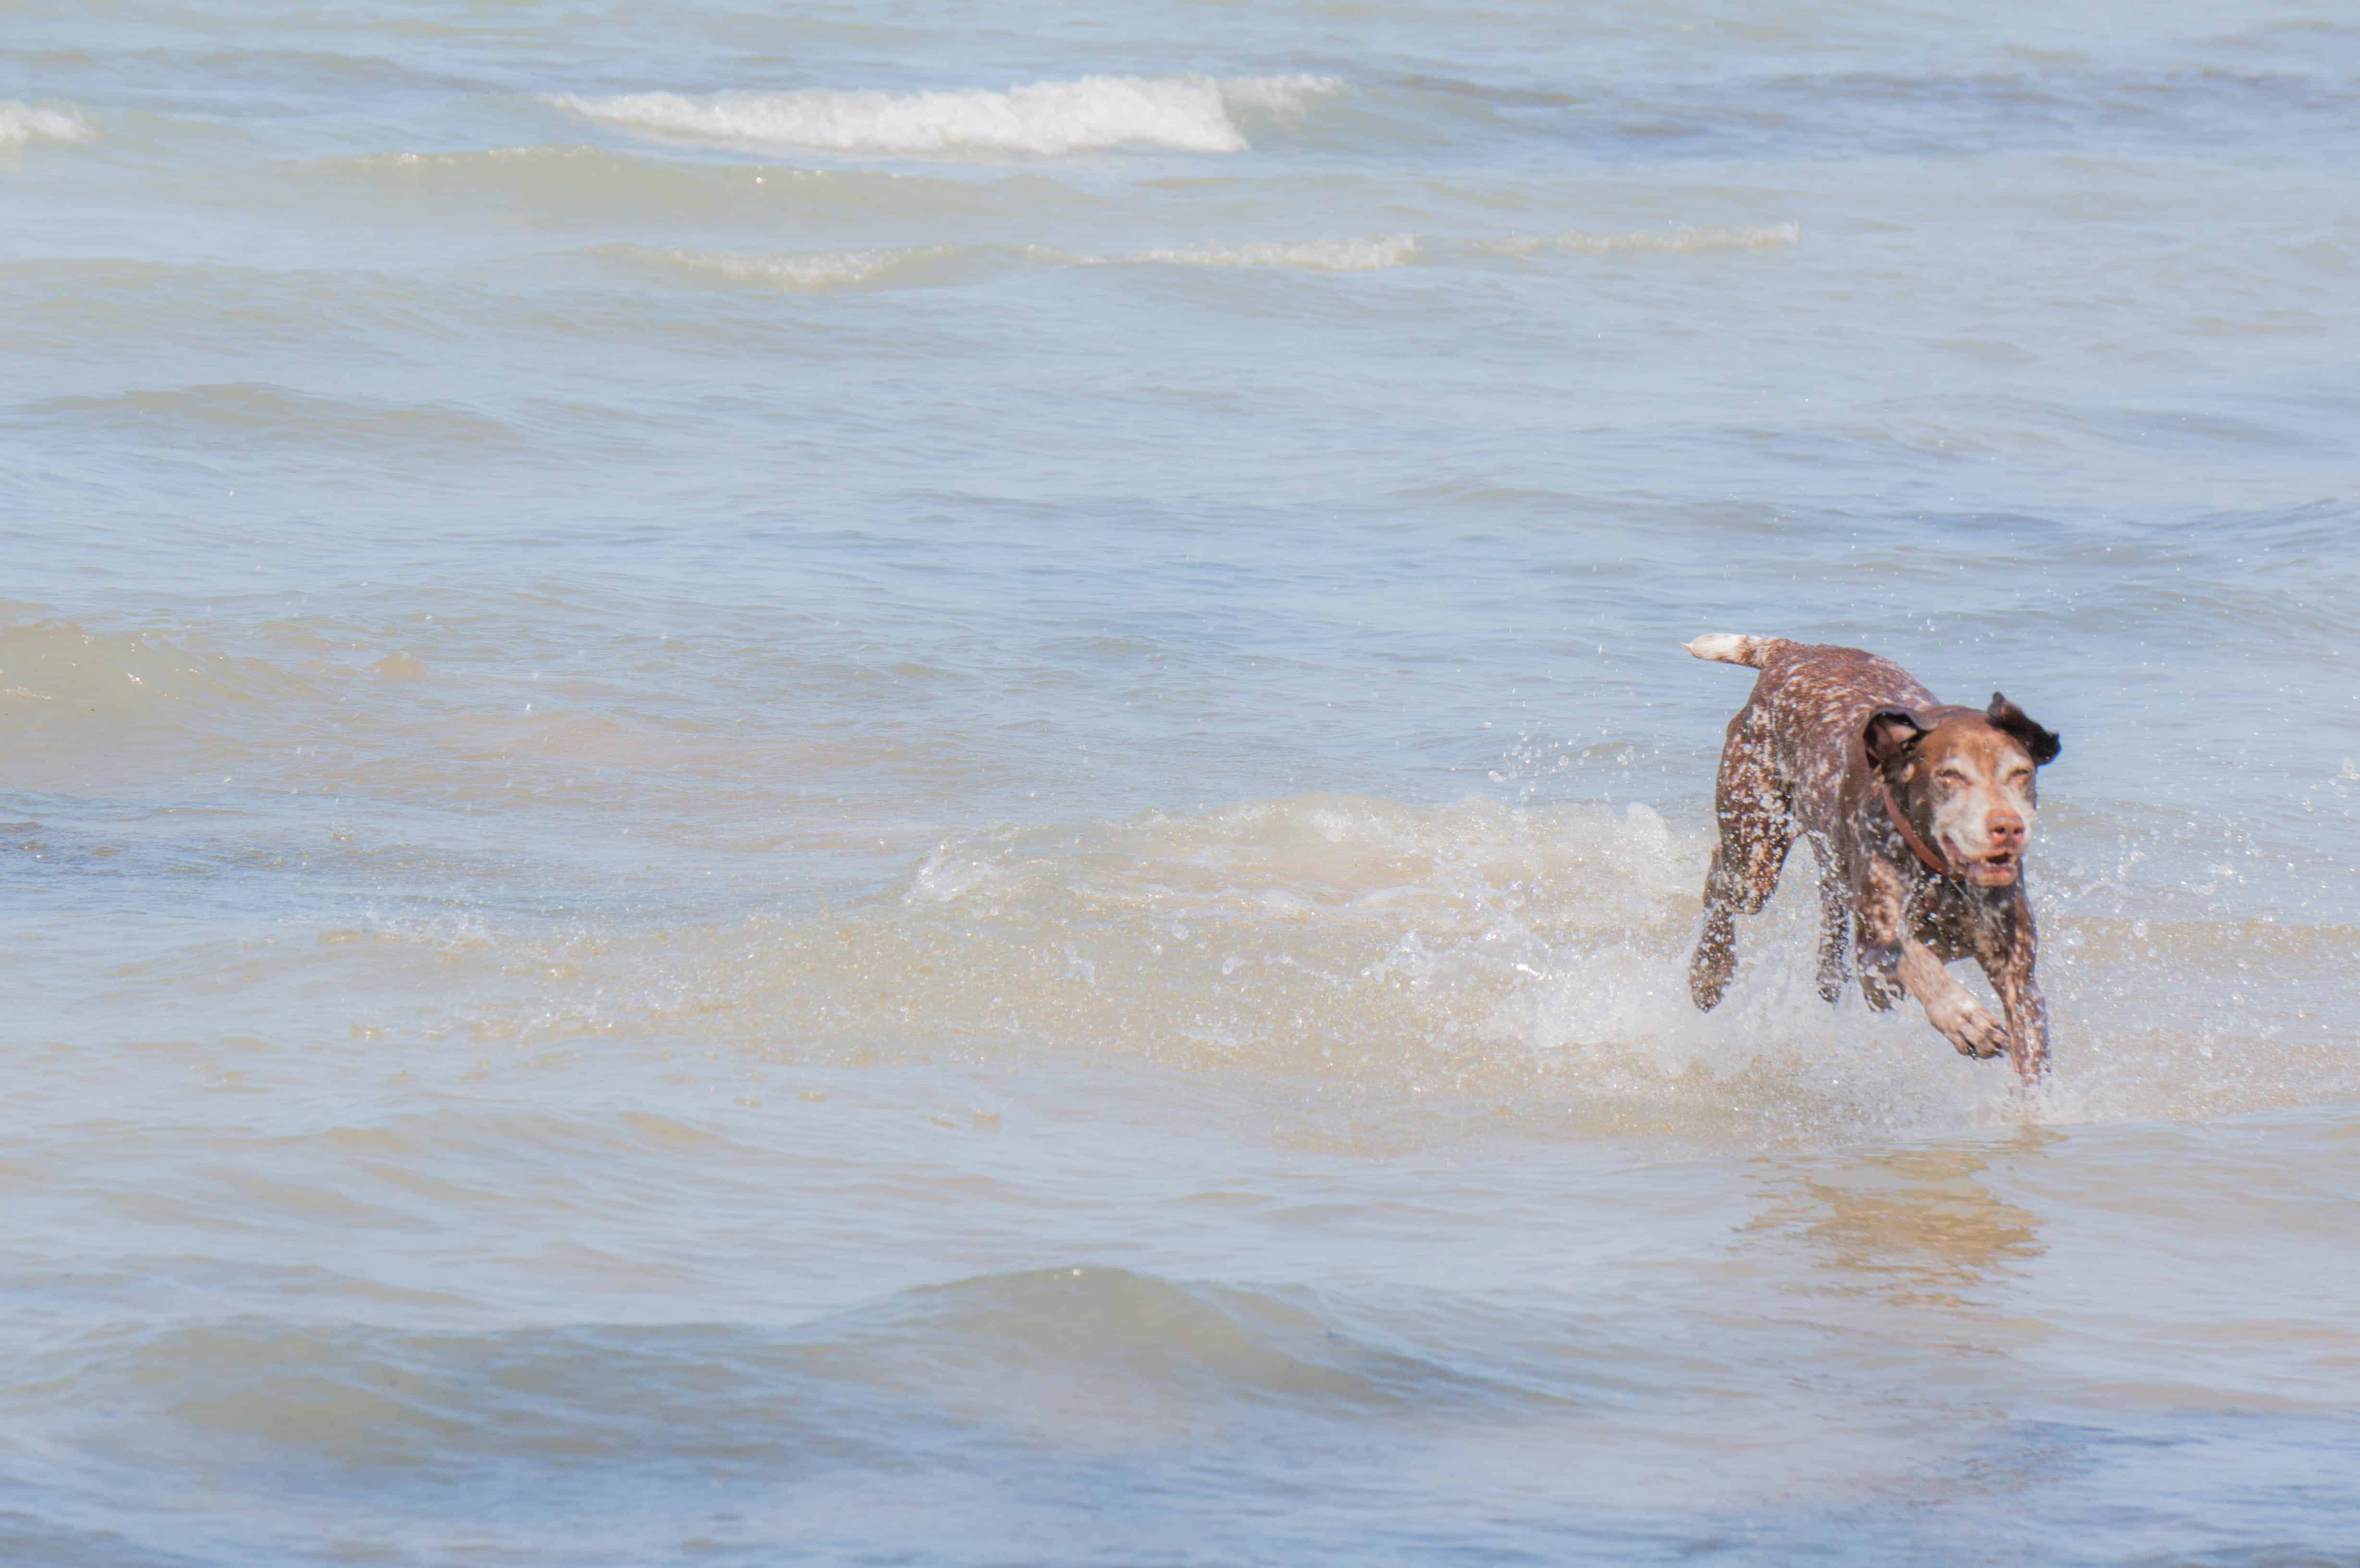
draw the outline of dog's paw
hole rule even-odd
[[[1709,936],[1700,943],[1692,958],[1689,972],[1689,986],[1693,1002],[1699,1010],[1711,1011],[1722,998],[1735,968],[1735,954],[1727,943],[1715,942]]]
[[[1979,1059],[1992,1059],[2008,1050],[2008,1036],[2005,1028],[1979,1005],[1970,1001],[1956,1009],[1946,1009],[1946,1015],[1930,1019],[1961,1054]]]

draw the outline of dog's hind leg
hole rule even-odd
[[[1735,967],[1735,915],[1758,913],[1774,891],[1795,833],[1782,801],[1761,800],[1758,783],[1747,782],[1753,800],[1731,790],[1730,769],[1723,768],[1719,841],[1704,887],[1704,925],[1689,967],[1691,997],[1701,1010],[1710,1010],[1722,997]]]
[[[1716,846],[1704,887],[1702,930],[1689,966],[1689,980],[1692,1000],[1700,1010],[1710,1011],[1721,999],[1735,965],[1734,911],[1724,867],[1725,851]]]

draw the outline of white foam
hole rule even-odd
[[[47,108],[16,100],[0,100],[0,151],[11,150],[33,140],[72,142],[90,140],[96,132],[90,121],[79,110]]]
[[[610,96],[548,95],[545,101],[570,112],[639,133],[740,146],[781,146],[858,153],[1056,155],[1130,146],[1152,146],[1186,151],[1229,153],[1249,149],[1232,112],[1288,113],[1344,85],[1334,79],[1300,75],[1218,80],[1198,75],[1155,77],[1094,75],[1075,80],[1040,82],[1002,90],[969,89],[899,93],[878,91],[728,92],[694,96],[662,92]]]
[[[1692,225],[1657,231],[1603,232],[1569,230],[1552,235],[1512,237],[1477,243],[1471,247],[1504,255],[1528,255],[1547,249],[1595,255],[1622,252],[1663,252],[1682,253],[1728,249],[1764,250],[1782,248],[1800,243],[1800,223],[1791,222],[1775,225],[1743,227]]]
[[[659,253],[664,260],[694,273],[803,292],[848,288],[894,279],[949,281],[967,270],[945,266],[998,248],[1013,265],[1112,267],[1177,266],[1348,272],[1402,266],[1416,260],[1421,251],[1417,235],[1404,234],[1351,238],[1253,243],[1207,242],[1135,253],[1077,256],[1053,246],[978,247],[952,244],[788,253],[670,249]]]
[[[1176,267],[1292,269],[1338,274],[1396,267],[1475,250],[1522,255],[1547,244],[1568,249],[1661,251],[1759,246],[1793,243],[1797,225],[1766,230],[1683,229],[1658,234],[1559,236],[1554,240],[1479,241],[1468,245],[1402,232],[1355,236],[1266,241],[1200,241],[1139,251],[1079,255],[1049,245],[980,247],[945,244],[797,253],[730,252],[675,249],[660,253],[675,266],[736,281],[813,291],[865,285],[908,274],[911,280],[954,281],[969,269],[945,267],[984,250],[1000,250],[1017,265],[1043,267]]]
[[[953,257],[966,248],[947,244],[920,246],[799,253],[725,252],[674,249],[662,253],[667,260],[693,271],[715,274],[732,281],[761,284],[798,291],[816,291],[867,283],[906,267]]]
[[[1223,267],[1286,267],[1324,271],[1358,271],[1398,267],[1415,260],[1422,245],[1415,234],[1400,233],[1354,237],[1251,243],[1199,243],[1130,255],[1084,258],[1094,265],[1134,265],[1155,264]]]

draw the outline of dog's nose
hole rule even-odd
[[[2025,822],[2020,815],[2011,811],[1998,811],[1991,813],[1986,818],[1985,828],[1987,838],[1995,849],[2012,850],[2021,846],[2026,832]]]

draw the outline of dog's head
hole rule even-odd
[[[1878,710],[1868,722],[1862,736],[1870,765],[1880,771],[1899,805],[1965,880],[1980,887],[2008,887],[2017,882],[2037,806],[2036,770],[2060,754],[2060,739],[1996,691],[1987,710],[1945,709],[1928,724],[1918,715],[1898,708]]]

